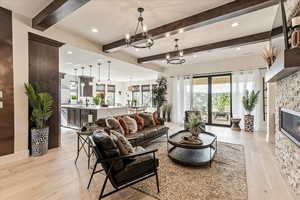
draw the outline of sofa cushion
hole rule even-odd
[[[134,153],[134,149],[130,143],[125,136],[118,132],[113,130],[111,130],[110,133],[116,137],[116,142],[118,147],[120,151],[120,154],[123,155],[129,155],[130,153]]]
[[[129,134],[129,128],[126,122],[123,117],[117,117],[117,119],[118,119],[120,124],[122,127],[124,131],[124,134],[125,136]]]
[[[110,118],[106,118],[106,126],[111,129],[117,131],[122,132],[120,133],[125,134],[123,129],[121,125],[117,119],[112,117],[108,117]]]
[[[133,117],[136,121],[137,122],[138,130],[142,130],[144,127],[144,119],[138,115],[134,115]]]
[[[145,139],[147,139],[152,138],[155,134],[156,136],[157,131],[158,130],[153,127],[148,127],[150,128],[145,128],[137,133],[142,134],[143,134]]]
[[[112,137],[102,131],[95,131],[93,134],[93,139],[96,145],[98,150],[99,150],[100,156],[104,159],[112,158],[117,157],[121,155],[118,147],[114,141]],[[113,166],[113,170],[116,171],[122,170],[124,168],[124,164],[122,160],[118,160],[120,161],[114,162]],[[103,167],[108,167],[108,165],[107,165]]]
[[[124,184],[132,181],[142,177],[154,171],[154,163],[157,167],[158,165],[158,160],[153,158],[152,154],[146,154],[146,155],[135,157],[135,160],[126,165],[124,169],[116,174],[115,178],[117,183],[120,184]],[[134,150],[137,152],[141,152],[145,151],[142,147],[138,147]]]
[[[151,113],[141,113],[138,115],[144,119],[144,127],[150,127],[155,126],[155,123],[153,117]]]
[[[137,132],[138,128],[137,126],[137,122],[135,121],[136,120],[128,116],[126,116],[122,119],[124,119],[127,125],[129,130],[129,134],[133,134]]]

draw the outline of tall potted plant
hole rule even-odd
[[[45,93],[37,93],[30,83],[26,84],[25,82],[25,87],[26,93],[28,97],[31,108],[32,108],[31,119],[34,125],[34,126],[31,130],[31,144],[32,156],[38,156],[46,154],[48,151],[48,146],[49,128],[47,124],[48,119],[51,117],[52,113],[52,108],[53,100],[51,96],[49,94]]]
[[[166,101],[167,89],[167,79],[164,77],[160,77],[162,78],[158,78],[156,82],[158,83],[157,87],[153,88],[153,97],[154,105],[156,105],[158,117],[160,117],[161,112],[161,108]]]
[[[253,132],[254,130],[254,116],[250,114],[254,109],[256,105],[258,100],[258,96],[260,92],[261,91],[254,92],[254,90],[253,90],[249,93],[248,89],[245,96],[243,96],[242,101],[245,111],[246,109],[247,115],[244,116],[244,121],[245,131],[248,132]]]

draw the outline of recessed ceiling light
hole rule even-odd
[[[72,54],[72,51],[67,51],[67,54]]]
[[[138,52],[140,50],[138,48],[134,48],[136,49],[134,50]]]
[[[241,48],[239,47],[235,48],[238,50],[241,50]]]
[[[235,22],[236,23],[232,23],[232,25],[230,26],[235,27],[239,26],[239,23]]]
[[[166,33],[165,36],[165,37],[169,37],[170,35],[170,33]]]
[[[184,31],[184,29],[182,28],[181,29],[180,28],[178,32],[180,33],[183,33]]]
[[[198,56],[195,54],[192,56],[195,58]]]
[[[98,29],[94,28],[93,28],[90,30],[94,33],[98,33]]]

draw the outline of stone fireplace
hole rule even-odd
[[[288,183],[297,197],[300,198],[300,147],[294,142],[281,130],[280,121],[280,108],[282,108],[297,112],[300,112],[300,71],[291,75],[277,82],[276,108],[276,114],[275,121],[276,125],[275,144],[275,154],[279,162],[280,169],[282,174],[286,179]]]

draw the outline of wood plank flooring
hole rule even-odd
[[[35,158],[31,157],[27,159],[13,163],[2,165],[0,164],[0,199],[5,200],[94,200],[98,199],[99,192],[105,176],[97,174],[92,182],[90,190],[86,189],[91,170],[87,170],[87,159],[83,154],[79,157],[78,164],[74,166],[74,160],[76,153],[76,136],[72,130],[67,129],[63,129],[62,147],[52,150],[46,156]],[[240,132],[235,132],[228,128],[214,127],[208,127],[208,130],[218,135],[219,141],[242,144],[245,146],[246,167],[248,182],[248,192],[249,200],[295,200],[284,180],[281,176],[277,166],[277,162],[272,152],[272,148],[265,141],[265,133],[258,132],[251,134]],[[105,199],[110,200],[155,200],[144,194],[130,188],[128,188],[113,195]],[[177,124],[168,124],[170,127],[170,133],[180,130],[181,126]]]

